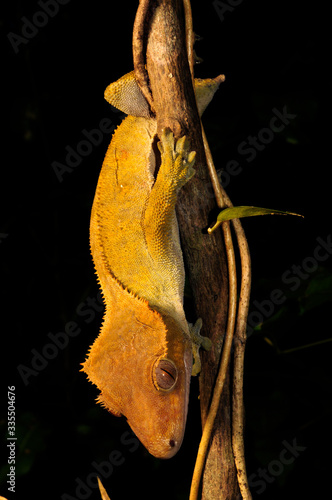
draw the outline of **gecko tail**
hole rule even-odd
[[[102,500],[111,500],[106,491],[99,477],[97,477],[98,481],[99,488],[101,495]]]

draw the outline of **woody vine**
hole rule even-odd
[[[203,476],[202,500],[221,498],[237,498],[240,494],[244,500],[252,499],[246,473],[244,445],[243,371],[247,321],[251,283],[251,265],[248,244],[239,218],[244,217],[288,212],[252,207],[233,207],[232,203],[219,181],[202,123],[199,118],[194,93],[194,74],[195,54],[193,48],[195,37],[193,29],[190,0],[140,0],[133,29],[133,54],[135,77],[150,107],[150,111],[156,117],[158,136],[165,127],[170,128],[176,138],[186,135],[197,154],[196,168],[197,174],[179,197],[177,213],[185,256],[198,314],[203,318],[204,335],[209,335],[214,343],[213,352],[203,355],[203,370],[200,381],[202,425],[203,429],[191,485],[190,500],[198,499]],[[197,193],[202,198],[207,187],[207,171],[214,191],[215,202],[220,211],[216,224],[209,228],[197,244],[197,226],[202,231],[206,226],[213,207],[209,201],[202,209],[197,198]],[[213,291],[218,289],[220,303],[211,306],[206,290],[200,285],[203,277]],[[239,250],[241,277],[237,278],[233,233]],[[217,481],[211,481],[217,461],[219,468]],[[103,500],[109,498],[103,486],[99,483]],[[212,444],[218,433],[224,433],[218,444]],[[211,272],[206,263],[208,254],[212,256]],[[215,231],[220,224],[222,229],[222,241]],[[231,418],[229,425],[221,417],[226,414]],[[189,251],[196,246],[198,252]],[[172,48],[168,42],[172,38]],[[221,74],[220,81],[225,78]]]

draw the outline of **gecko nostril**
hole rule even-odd
[[[171,439],[169,442],[170,447],[172,447],[172,449],[175,445],[175,441]]]

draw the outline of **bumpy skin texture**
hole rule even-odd
[[[129,114],[115,132],[107,152],[97,186],[91,217],[90,232],[90,243],[95,266],[106,304],[106,311],[100,334],[92,346],[83,367],[89,378],[100,390],[99,402],[115,415],[124,415],[135,433],[151,454],[161,458],[169,458],[177,452],[182,442],[186,421],[192,363],[192,350],[197,350],[198,326],[192,327],[186,321],[183,305],[184,268],[175,211],[177,192],[192,177],[195,153],[189,151],[189,145],[185,137],[175,142],[171,132],[164,129],[160,143],[156,139],[156,121],[149,117],[148,106],[137,85],[132,71],[106,89],[105,98],[114,106]],[[197,81],[196,90],[202,110],[210,101],[220,82],[216,80]],[[196,346],[193,346],[191,331],[195,333]]]

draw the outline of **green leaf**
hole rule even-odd
[[[216,224],[211,228],[208,229],[208,233],[212,233],[221,223],[235,218],[241,218],[262,215],[272,215],[276,214],[281,215],[293,215],[303,217],[302,215],[290,212],[272,209],[250,206],[240,206],[236,207],[230,207],[223,210],[218,215]]]

